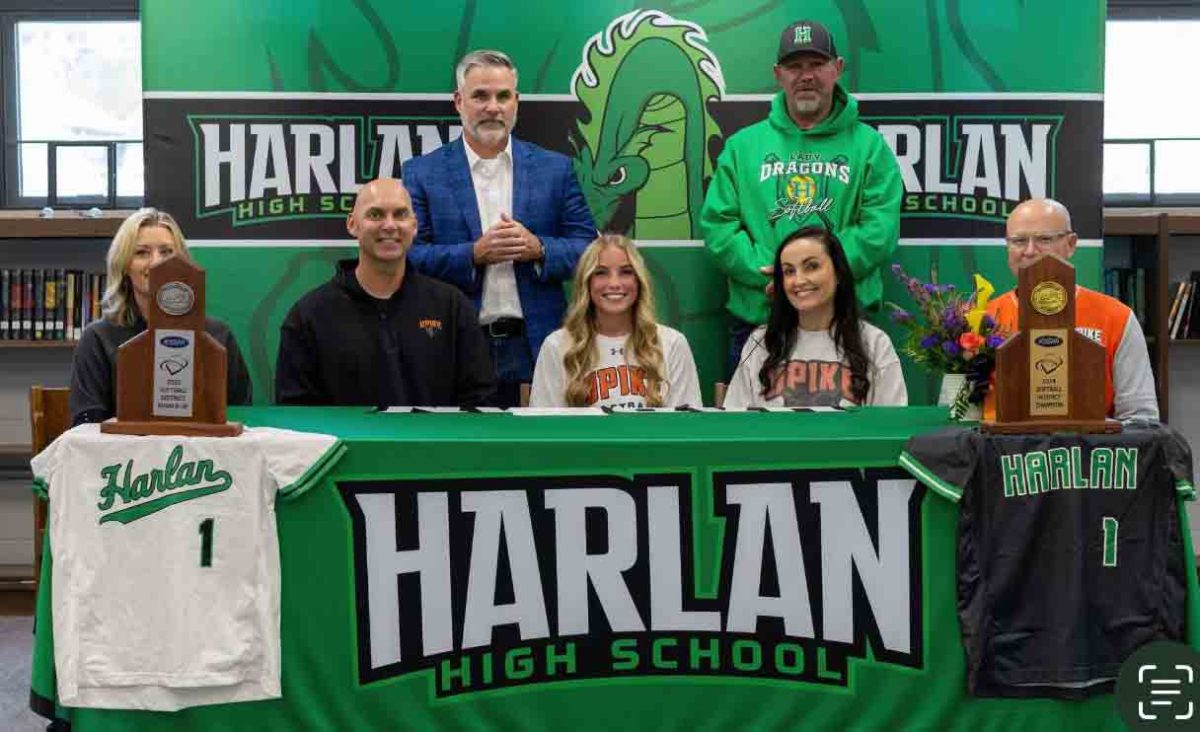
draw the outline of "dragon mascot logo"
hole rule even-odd
[[[620,231],[638,239],[696,239],[705,181],[712,175],[709,141],[722,135],[707,108],[708,102],[723,98],[724,82],[718,61],[705,44],[708,37],[697,24],[677,19],[657,10],[640,10],[618,17],[584,46],[581,64],[572,77],[572,90],[586,111],[572,134],[575,170],[600,230]]]

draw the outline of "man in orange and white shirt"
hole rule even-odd
[[[1107,415],[1122,421],[1137,419],[1159,420],[1154,378],[1142,329],[1131,309],[1117,299],[1077,285],[1076,290],[1076,330],[1106,348],[1106,385]],[[1007,222],[1006,240],[1009,266],[1014,274],[1044,254],[1054,254],[1065,260],[1071,257],[1078,245],[1078,236],[1072,231],[1069,211],[1060,203],[1052,199],[1032,199],[1022,203],[1013,210]],[[988,311],[1002,329],[1012,333],[1018,327],[1018,305],[1014,290],[1010,291],[990,301]],[[990,391],[984,405],[984,419],[993,419],[995,414],[994,393]]]

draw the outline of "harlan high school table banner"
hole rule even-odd
[[[872,408],[836,413],[629,413],[604,416],[524,417],[511,414],[387,414],[355,408],[231,408],[231,417],[254,427],[269,426],[336,435],[347,445],[344,455],[303,496],[276,503],[281,569],[282,699],[196,707],[174,713],[72,709],[75,732],[259,732],[391,730],[811,730],[1087,732],[1122,729],[1112,694],[1080,700],[970,698],[956,603],[956,532],[960,506],[923,486],[897,464],[907,439],[948,425],[945,408]],[[54,696],[48,593],[42,592],[33,699],[46,712]],[[1195,565],[1187,544],[1190,645],[1198,648]],[[222,557],[222,542],[237,541],[219,517],[209,529],[211,557]],[[1094,489],[1118,473],[1083,455]],[[202,563],[201,528],[177,539]],[[168,605],[163,598],[149,596],[138,610],[151,617]],[[80,474],[78,490],[101,491],[106,481]],[[1160,471],[1142,470],[1138,490],[1153,490]],[[141,616],[132,612],[110,621],[135,625]],[[159,466],[138,464],[121,472],[136,475]],[[1058,491],[1018,500],[1057,501]],[[138,524],[109,523],[119,535]],[[133,542],[129,552],[153,550]]]
[[[1002,290],[1012,285],[1002,244],[1004,218],[1021,199],[1051,195],[1069,206],[1082,248],[1075,258],[1081,284],[1097,286],[1100,276],[1104,0],[857,0],[672,2],[645,9],[623,2],[439,2],[210,0],[202,3],[142,1],[148,201],[176,215],[208,274],[210,314],[228,320],[245,352],[259,401],[269,400],[279,323],[297,297],[330,277],[335,259],[354,254],[343,222],[360,184],[377,176],[399,176],[402,163],[462,134],[451,99],[454,63],[468,50],[497,47],[512,56],[520,72],[518,136],[571,157],[599,228],[625,232],[645,246],[664,320],[687,334],[706,385],[724,375],[726,285],[699,241],[698,219],[708,181],[725,138],[766,115],[774,88],[772,72],[780,32],[790,21],[809,17],[827,24],[846,63],[842,85],[859,99],[863,120],[876,127],[895,151],[905,186],[898,259],[910,273],[968,287],[974,272],[984,273]],[[818,209],[830,177],[797,172],[783,188],[800,216]],[[916,404],[928,399],[929,378],[908,367],[909,394]],[[905,304],[904,290],[885,272],[885,298]]]

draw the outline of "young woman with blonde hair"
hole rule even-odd
[[[122,344],[147,328],[143,314],[152,304],[149,279],[149,269],[168,257],[179,256],[191,261],[182,232],[172,216],[153,208],[143,208],[127,217],[114,236],[107,254],[107,286],[102,298],[103,317],[86,328],[74,352],[69,402],[73,424],[102,421],[115,415],[117,351]],[[205,330],[227,349],[227,399],[229,404],[249,404],[251,400],[251,380],[233,335],[225,324],[213,318],[206,318]]]
[[[657,322],[651,285],[645,263],[633,243],[622,235],[606,234],[593,241],[582,254],[575,271],[572,300],[562,327],[548,336],[539,353],[534,371],[530,407],[569,407],[600,406],[625,409],[701,405],[699,383],[692,354],[684,334]]]

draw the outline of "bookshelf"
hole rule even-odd
[[[1105,208],[1104,213],[1104,235],[1129,237],[1130,244],[1129,264],[1132,268],[1145,270],[1145,317],[1143,324],[1152,367],[1155,374],[1161,420],[1168,421],[1170,349],[1175,346],[1190,347],[1200,343],[1200,339],[1170,339],[1167,333],[1169,311],[1171,307],[1169,265],[1172,242],[1175,237],[1200,235],[1200,208]]]
[[[53,218],[41,218],[39,211],[2,210],[0,214],[0,268],[60,268],[102,272],[108,245],[122,221],[132,212],[125,210],[103,211],[100,217],[88,218],[73,210],[59,210]],[[62,384],[63,375],[69,372],[70,361],[76,340],[9,340],[0,340],[0,404],[5,408],[0,423],[0,470],[16,464],[26,471],[30,454],[27,398],[29,386],[36,383]]]

